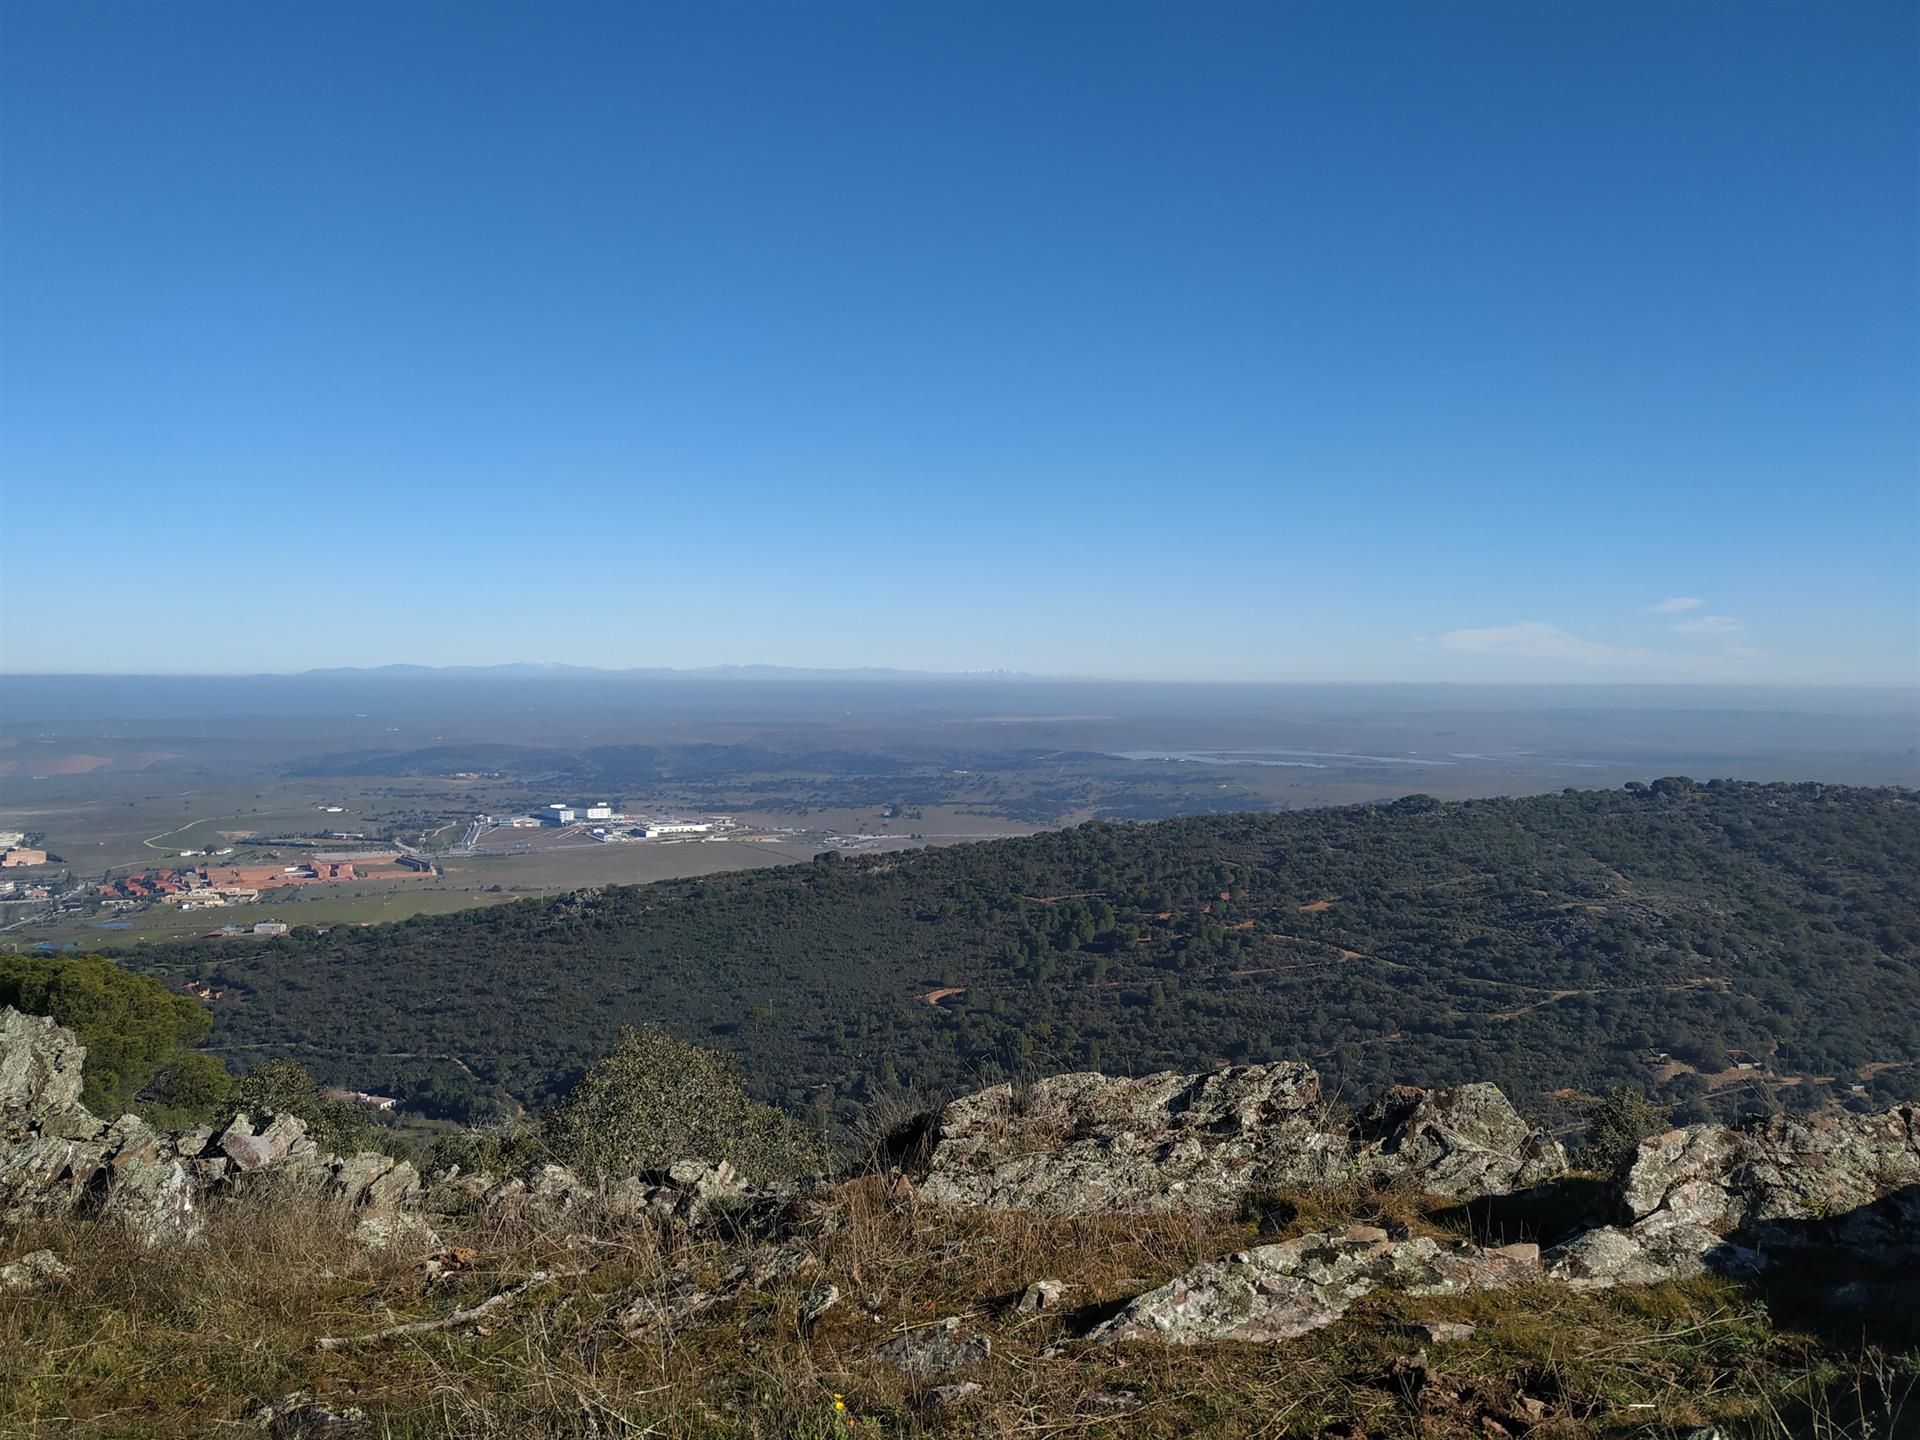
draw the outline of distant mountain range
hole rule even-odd
[[[1016,680],[1057,678],[1006,670],[987,670],[958,672],[902,669],[889,667],[815,668],[763,664],[723,665],[689,668],[659,667],[610,668],[543,662],[517,662],[483,666],[437,666],[398,664],[370,667],[333,667],[301,671],[287,678],[365,678],[606,679],[739,678],[743,679],[868,680]]]

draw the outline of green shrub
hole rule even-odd
[[[305,1123],[309,1136],[323,1149],[345,1154],[364,1149],[392,1150],[392,1146],[383,1142],[364,1108],[349,1101],[328,1099],[305,1068],[292,1060],[283,1058],[266,1062],[244,1076],[231,1093],[222,1113],[222,1124],[230,1124],[234,1116],[243,1112],[256,1123],[267,1113],[292,1115]]]
[[[1610,1172],[1623,1169],[1631,1163],[1640,1141],[1650,1135],[1661,1133],[1670,1128],[1668,1115],[1655,1107],[1638,1091],[1623,1086],[1611,1088],[1606,1096],[1589,1107],[1584,1142],[1575,1149],[1573,1158],[1580,1168],[1600,1172]]]
[[[186,996],[175,994],[154,978],[127,971],[102,956],[0,955],[0,1002],[32,1015],[46,1015],[73,1032],[86,1049],[81,1103],[107,1118],[127,1110],[163,1067],[179,1065],[191,1046],[205,1037],[212,1025],[211,1015]],[[220,1062],[210,1057],[197,1057],[191,1071],[198,1090],[204,1092]]]
[[[517,1121],[469,1129],[438,1138],[430,1149],[429,1168],[436,1171],[458,1166],[463,1173],[480,1173],[504,1176],[528,1171],[549,1158],[547,1148],[539,1133]]]
[[[612,1179],[666,1167],[680,1159],[726,1160],[751,1181],[790,1178],[820,1166],[821,1150],[792,1118],[751,1098],[731,1060],[654,1030],[623,1029],[614,1052],[592,1065],[569,1095],[549,1113],[544,1127],[546,1142],[556,1158],[592,1180]]]
[[[137,1098],[139,1111],[151,1122],[163,1128],[184,1128],[220,1115],[225,1100],[232,1094],[236,1083],[218,1058],[205,1052],[187,1051],[157,1069]]]

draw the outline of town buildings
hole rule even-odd
[[[170,870],[137,872],[99,885],[96,893],[111,901],[176,903],[184,908],[252,902],[261,892],[277,888],[362,880],[415,879],[433,875],[432,862],[416,856],[377,852],[368,853],[317,855],[293,864],[205,865]]]

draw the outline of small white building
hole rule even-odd
[[[606,802],[600,802],[586,807],[584,814],[586,819],[590,821],[602,821],[614,818],[614,812],[611,806]]]
[[[578,815],[573,808],[560,804],[548,805],[542,815],[542,819],[548,824],[562,826],[574,824]]]

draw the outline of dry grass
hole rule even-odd
[[[430,1281],[414,1256],[368,1257],[333,1216],[262,1200],[214,1208],[204,1246],[147,1254],[107,1227],[77,1222],[0,1231],[0,1259],[49,1244],[75,1267],[71,1280],[46,1294],[0,1299],[0,1435],[156,1438],[232,1434],[259,1407],[295,1390],[366,1411],[375,1437],[601,1437],[1054,1436],[1096,1437],[1467,1436],[1675,1436],[1712,1422],[1728,1434],[1880,1440],[1920,1420],[1920,1396],[1903,1412],[1920,1361],[1860,1346],[1837,1349],[1775,1325],[1757,1295],[1715,1279],[1587,1296],[1552,1286],[1446,1299],[1373,1296],[1335,1327],[1281,1346],[1087,1347],[1072,1338],[1135,1293],[1253,1239],[1254,1225],[1234,1218],[1056,1219],[925,1208],[873,1177],[838,1187],[782,1241],[806,1252],[804,1267],[632,1339],[616,1317],[638,1297],[715,1290],[766,1242],[693,1237],[575,1214],[547,1226],[493,1219],[444,1233],[477,1255],[443,1283]],[[870,1358],[891,1335],[953,1315],[993,1342],[991,1359],[967,1374],[913,1381]],[[1298,1197],[1268,1206],[1269,1230],[1291,1233],[1357,1217],[1434,1227],[1419,1197],[1390,1194]],[[475,1324],[323,1351],[315,1341],[450,1314],[539,1271],[565,1272]],[[1073,1287],[1060,1309],[1020,1316],[1013,1303],[1028,1282],[1046,1275]],[[1478,1328],[1468,1341],[1427,1346],[1413,1326],[1428,1319],[1468,1320]],[[954,1378],[980,1381],[981,1399],[955,1408],[932,1402],[931,1386]],[[815,1325],[800,1323],[801,1295],[830,1281],[842,1297]]]

